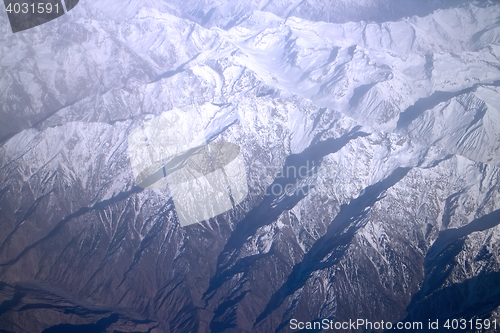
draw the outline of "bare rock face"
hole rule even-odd
[[[296,332],[291,322],[332,323],[360,319],[385,323],[422,322],[426,331],[428,320],[478,319],[499,323],[500,170],[500,5],[493,1],[369,1],[303,2],[211,1],[166,2],[105,0],[81,2],[61,18],[22,32],[11,33],[6,16],[1,16],[0,69],[0,226],[0,332]],[[225,202],[199,223],[182,223],[180,215],[207,209],[203,194],[225,192]],[[219,191],[208,192],[204,177],[218,171]],[[185,178],[197,184],[199,191],[181,190]],[[166,126],[148,126],[167,114]],[[189,142],[187,146],[167,148],[167,142]],[[133,137],[148,149],[134,151]],[[360,326],[345,331],[370,332],[370,327]],[[189,169],[172,183],[171,173]],[[231,146],[234,156],[221,148]]]

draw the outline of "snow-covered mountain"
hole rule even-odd
[[[359,319],[390,322],[459,319],[496,319],[500,327],[498,292],[500,224],[500,4],[495,1],[199,1],[81,1],[74,9],[58,19],[13,35],[5,13],[0,14],[0,117],[0,307],[0,332],[63,332],[79,330],[97,332],[290,332],[290,319],[307,322],[325,319],[340,322]],[[129,154],[129,136],[136,130],[169,110],[192,106],[204,121],[208,141],[233,143],[239,147],[249,187],[246,199],[221,215],[191,226],[181,227],[170,189],[144,189],[136,183]]]

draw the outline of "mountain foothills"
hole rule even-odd
[[[500,54],[500,5],[497,1],[281,0],[142,1],[86,0],[58,20],[13,35],[5,11],[0,14],[0,266],[0,332],[291,332],[290,319],[306,322],[323,320],[418,321],[457,319],[496,319],[500,327]],[[238,144],[244,160],[249,192],[245,200],[221,215],[198,224],[181,228],[170,191],[142,189],[136,185],[128,153],[128,138],[134,129],[167,111],[194,105],[215,140]]]

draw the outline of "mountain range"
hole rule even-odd
[[[500,186],[500,3],[492,1],[341,0],[337,1],[239,0],[140,1],[84,0],[64,16],[26,31],[12,33],[5,11],[0,16],[0,247],[0,332],[292,332],[291,319],[303,322],[358,320],[424,323],[457,319],[500,321]],[[189,106],[196,110],[211,141],[237,144],[245,167],[248,195],[229,210],[202,222],[182,227],[170,188],[150,189],[138,186],[129,157],[129,138],[133,131],[168,111]],[[494,332],[494,328],[468,328],[463,332]],[[178,127],[175,132],[188,137],[191,128]],[[345,332],[371,332],[366,327]]]

